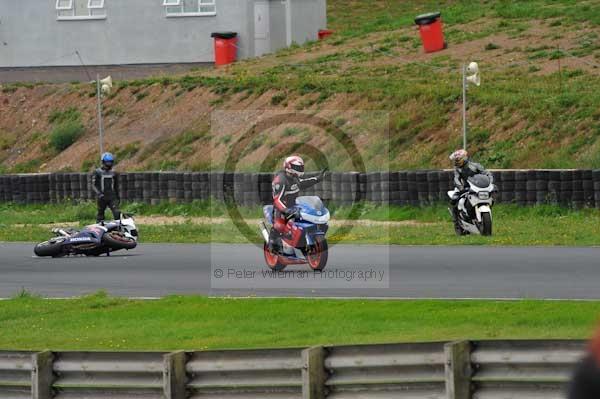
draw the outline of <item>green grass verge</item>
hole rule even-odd
[[[554,206],[523,207],[514,205],[499,205],[494,208],[494,237],[471,236],[459,237],[454,235],[446,205],[423,207],[378,207],[365,203],[360,224],[355,226],[347,235],[342,236],[334,226],[329,237],[331,242],[413,245],[548,245],[589,246],[600,245],[600,211],[595,209],[576,210]],[[208,201],[177,205],[173,204],[149,205],[136,203],[124,204],[123,210],[133,211],[139,216],[182,216],[184,222],[176,225],[139,224],[142,241],[146,243],[199,243],[220,242],[243,243],[248,241],[232,222],[196,224],[191,222],[193,217],[211,217],[229,218],[226,208],[220,203]],[[23,205],[11,204],[0,204],[0,241],[18,241],[37,242],[49,238],[49,228],[39,225],[54,223],[72,223],[78,221],[83,225],[94,223],[95,207],[92,203],[74,204]],[[260,207],[240,208],[243,218],[257,219],[261,217]],[[349,208],[333,206],[333,221],[348,218]],[[369,221],[411,222],[406,223],[383,225],[370,225]],[[252,221],[249,225],[254,234],[255,242],[260,242],[261,238],[255,225]]]
[[[469,301],[282,299],[179,297],[167,297],[160,300],[144,301],[113,298],[101,293],[79,299],[63,300],[45,300],[26,295],[0,303],[0,349],[42,350],[48,348],[59,350],[168,350],[308,346],[318,344],[344,344],[477,339],[585,338],[591,330],[600,311],[600,302],[486,301]]]

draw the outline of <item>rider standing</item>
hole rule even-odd
[[[455,187],[458,191],[450,201],[454,225],[457,232],[461,231],[459,223],[458,204],[461,192],[468,189],[468,179],[476,175],[481,174],[488,176],[490,179],[490,183],[493,183],[493,177],[492,173],[486,170],[482,165],[471,160],[468,155],[467,151],[463,149],[458,149],[449,156],[454,165],[454,183]]]
[[[296,229],[294,222],[295,217],[298,216],[298,209],[295,207],[296,201],[300,191],[310,187],[322,181],[326,170],[321,171],[315,176],[304,178],[304,162],[302,158],[298,156],[291,156],[286,158],[283,164],[284,170],[278,172],[275,176],[272,182],[273,199],[274,207],[274,224],[269,242],[269,246],[272,251],[277,252],[281,245],[281,236],[296,242],[299,238],[301,231]]]
[[[102,223],[105,219],[105,211],[107,207],[110,209],[113,215],[114,219],[119,219],[121,213],[118,208],[119,196],[119,191],[118,176],[113,170],[115,159],[113,155],[107,152],[102,155],[101,160],[102,166],[93,172],[92,183],[92,187],[97,197],[97,205],[98,209],[97,216],[97,223]]]

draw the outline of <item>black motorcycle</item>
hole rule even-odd
[[[122,214],[119,220],[87,226],[81,230],[71,229],[53,229],[53,233],[57,236],[49,240],[36,245],[33,252],[38,256],[43,257],[57,257],[73,255],[99,256],[103,254],[110,255],[111,252],[125,249],[130,250],[137,247],[138,233],[133,217],[127,214]]]

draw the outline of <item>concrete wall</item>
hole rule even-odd
[[[254,0],[217,0],[217,16],[187,17],[167,17],[161,0],[105,0],[106,18],[94,20],[58,20],[54,0],[22,0],[16,1],[0,0],[0,67],[76,66],[81,64],[75,52],[79,52],[86,65],[98,65],[210,62],[214,60],[212,31],[235,31],[239,33],[239,58],[252,57],[254,53]],[[314,40],[318,26],[317,22],[323,18],[323,10],[315,8],[318,3],[324,6],[325,0],[285,0],[292,2],[293,42],[302,43],[307,39]],[[271,0],[273,11],[271,25],[274,50],[283,46],[288,36],[281,32],[287,32],[285,12],[286,3],[279,0]]]

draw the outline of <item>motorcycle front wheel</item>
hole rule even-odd
[[[285,269],[286,265],[282,264],[279,260],[279,255],[276,254],[271,251],[267,243],[265,243],[263,249],[265,261],[267,265],[271,270],[276,271],[281,271]]]
[[[58,257],[64,255],[63,250],[63,246],[64,238],[53,238],[53,239],[37,244],[34,248],[34,252],[36,256],[43,257]]]
[[[492,221],[491,214],[486,212],[481,214],[482,220],[482,222],[480,226],[479,226],[482,236],[491,236],[492,234]]]
[[[322,271],[326,267],[328,259],[328,244],[326,238],[317,238],[315,244],[310,247],[307,251],[306,256],[309,266],[314,270],[318,271]]]
[[[124,249],[128,250],[133,249],[137,246],[137,243],[134,239],[127,237],[123,234],[117,231],[112,231],[105,234],[102,239],[103,243],[107,246],[113,250],[117,250]]]

